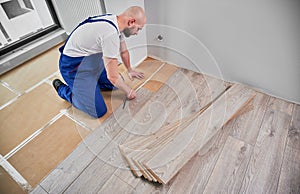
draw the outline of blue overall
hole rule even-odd
[[[67,84],[68,85],[61,85],[58,89],[58,95],[62,98],[71,103],[76,108],[85,112],[91,116],[96,118],[100,118],[107,112],[107,108],[105,104],[104,100],[99,90],[113,90],[114,88],[113,84],[108,80],[102,57],[102,53],[93,54],[89,56],[79,57],[70,57],[63,54],[63,50],[65,45],[63,45],[59,50],[61,54],[59,62],[59,66],[61,74]],[[105,19],[92,19],[100,16],[93,16],[95,17],[90,17],[78,25],[69,36],[66,43],[72,34],[78,27],[87,23],[94,22],[107,22],[115,27],[118,32],[118,29],[113,22]]]

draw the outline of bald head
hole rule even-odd
[[[144,20],[146,20],[145,13],[143,9],[144,8],[142,8],[138,6],[134,6],[130,7],[126,10],[125,10],[123,14],[128,17],[131,18],[133,18],[139,21],[140,22],[145,22],[143,23],[147,22]]]
[[[137,6],[132,6],[127,9],[121,14],[117,17],[118,19],[118,23],[120,31],[122,31],[126,37],[128,37],[132,35],[137,35],[138,31],[140,31],[144,26],[146,22],[146,18],[144,10],[141,7]]]

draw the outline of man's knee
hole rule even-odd
[[[97,110],[97,118],[101,118],[103,116],[107,113],[107,107],[105,106],[103,107],[101,107],[100,110]]]

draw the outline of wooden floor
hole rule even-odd
[[[134,176],[121,156],[118,145],[139,136],[147,135],[154,132],[162,126],[173,122],[197,111],[207,104],[206,99],[213,99],[221,93],[230,84],[208,76],[178,68],[174,68],[169,65],[162,68],[159,72],[160,76],[155,76],[138,91],[138,98],[132,101],[127,102],[124,109],[121,103],[113,108],[113,113],[109,116],[87,136],[71,154],[34,188],[33,193],[167,193],[300,193],[300,105],[295,104],[257,92],[255,98],[232,120],[225,125],[179,172],[168,184],[164,185],[148,181]],[[119,99],[121,94],[112,95],[112,100]],[[157,69],[161,67],[156,61],[152,61],[157,65]],[[168,79],[163,81],[165,74]],[[137,82],[134,87],[138,88]]]

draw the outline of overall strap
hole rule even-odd
[[[63,46],[59,48],[59,50],[62,54],[63,52],[63,50],[67,42],[75,30],[79,27],[87,23],[100,22],[106,22],[112,25],[117,31],[118,33],[118,29],[116,25],[111,21],[106,19],[102,19],[101,17],[105,16],[109,16],[113,14],[102,14],[104,15],[93,16],[88,18],[79,24],[70,34],[66,40]]]

